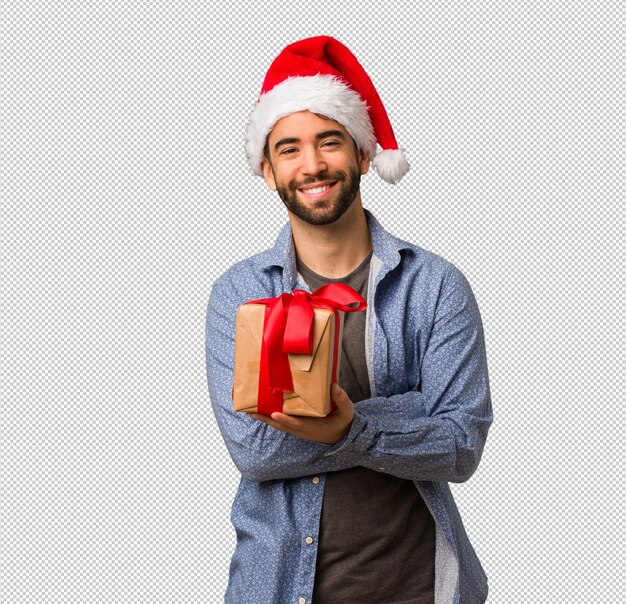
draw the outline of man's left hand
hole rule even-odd
[[[270,417],[259,414],[250,414],[251,417],[264,422],[273,427],[301,438],[325,444],[334,444],[346,435],[350,429],[354,414],[354,405],[344,390],[337,384],[333,384],[331,394],[336,407],[330,414],[324,417],[313,417],[293,416],[278,412],[273,412]]]

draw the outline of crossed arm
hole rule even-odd
[[[460,482],[468,479],[478,465],[492,417],[482,325],[475,300],[468,283],[459,271],[451,266],[445,290],[441,295],[429,340],[421,362],[420,389],[385,397],[372,397],[354,406],[342,389],[333,395],[338,408],[326,418],[299,418],[276,413],[270,418],[233,412],[231,394],[233,374],[235,319],[237,306],[242,303],[229,280],[220,280],[214,285],[209,302],[206,325],[206,361],[210,398],[222,434],[232,459],[244,478],[255,481],[290,478],[360,466],[376,469],[407,479]]]

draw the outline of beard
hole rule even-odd
[[[333,173],[325,172],[301,181],[291,181],[286,185],[277,185],[277,191],[281,199],[288,210],[301,219],[311,225],[326,225],[335,222],[347,211],[354,201],[359,190],[361,174],[357,169],[349,168],[347,173],[342,171]],[[307,204],[301,202],[297,196],[297,189],[304,185],[313,183],[321,180],[329,180],[336,181],[335,188],[340,187],[334,203],[330,200],[312,200]]]

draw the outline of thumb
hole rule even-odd
[[[333,383],[331,392],[333,400],[337,405],[339,407],[344,407],[349,404],[350,400],[346,392],[340,387],[338,383]]]

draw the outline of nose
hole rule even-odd
[[[328,169],[328,166],[321,151],[315,146],[308,146],[303,149],[302,156],[301,170],[303,174],[310,175],[315,175]]]

